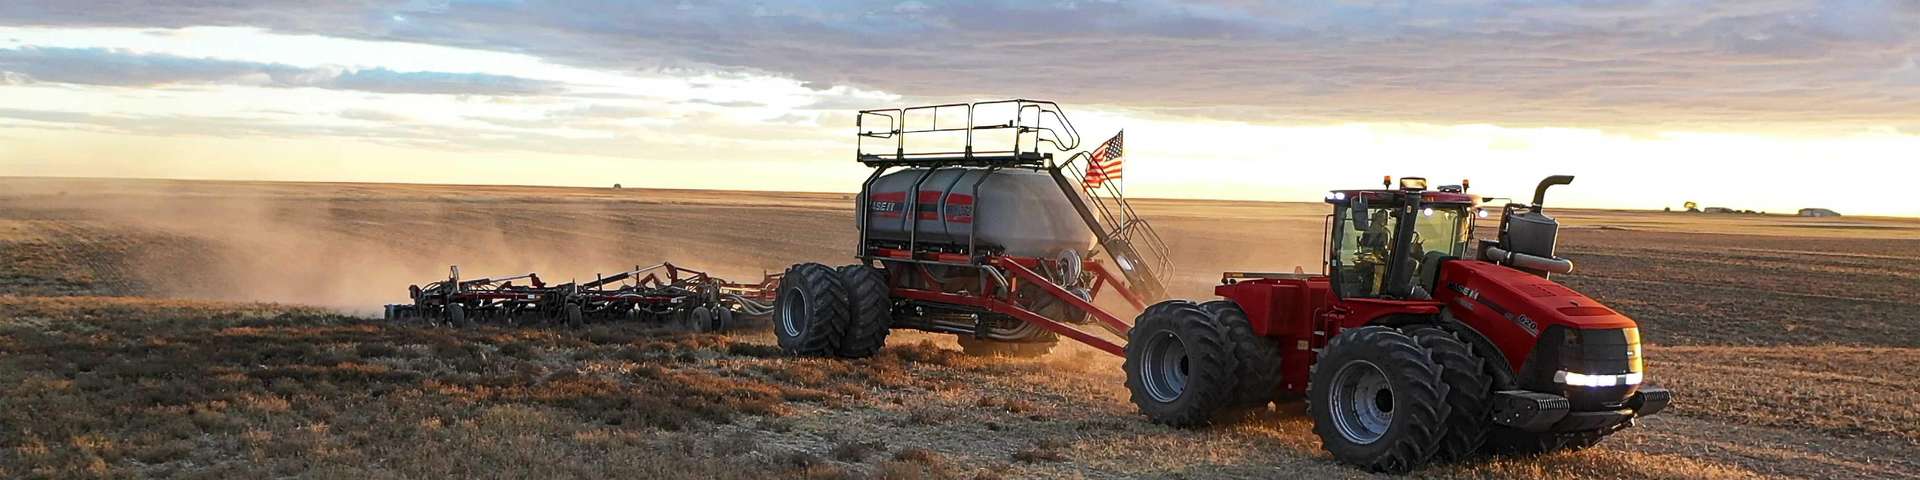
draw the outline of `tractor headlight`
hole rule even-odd
[[[1554,378],[1555,382],[1570,386],[1593,387],[1607,387],[1633,385],[1639,385],[1643,379],[1643,374],[1637,372],[1613,375],[1593,375],[1570,372],[1562,370],[1555,373]]]

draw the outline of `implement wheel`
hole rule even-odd
[[[1340,461],[1377,472],[1403,473],[1425,465],[1443,433],[1450,409],[1445,400],[1448,388],[1441,378],[1442,369],[1414,339],[1389,327],[1371,326],[1345,330],[1329,342],[1311,374],[1308,409],[1324,448]]]
[[[475,324],[466,314],[464,306],[461,304],[456,303],[447,305],[446,309],[449,322],[454,326],[464,329],[474,328]]]
[[[886,274],[880,270],[864,263],[840,267],[836,273],[847,290],[850,317],[837,353],[843,358],[866,358],[875,354],[883,347],[890,328],[892,303]]]
[[[584,316],[583,309],[580,305],[574,304],[570,304],[565,307],[565,321],[568,328],[577,329],[584,327]]]
[[[1214,321],[1214,317],[1190,301],[1172,300],[1149,307],[1140,317],[1130,332],[1123,365],[1132,402],[1153,422],[1180,427],[1192,427],[1210,424],[1232,404],[1235,385],[1234,373],[1236,362],[1224,327]]]
[[[846,289],[839,276],[833,269],[817,263],[805,263],[792,266],[787,270],[776,301],[773,325],[780,348],[788,354],[806,356],[830,356],[836,354],[841,344],[850,314]]]

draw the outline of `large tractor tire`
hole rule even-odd
[[[1474,455],[1482,446],[1491,427],[1492,391],[1493,379],[1486,369],[1486,359],[1477,355],[1470,344],[1463,341],[1453,333],[1435,326],[1416,326],[1406,330],[1431,356],[1442,368],[1441,379],[1449,387],[1445,399],[1451,410],[1445,421],[1445,431],[1436,447],[1433,460],[1445,462],[1457,461]]]
[[[1528,432],[1501,426],[1494,426],[1488,434],[1482,451],[1496,455],[1519,456],[1531,456],[1561,452],[1575,452],[1594,446],[1612,431],[1607,430],[1576,432]]]
[[[847,291],[847,297],[850,308],[850,319],[844,332],[837,354],[846,358],[869,358],[883,347],[890,330],[892,304],[890,288],[885,273],[869,265],[857,264],[840,267],[836,272]]]
[[[1328,343],[1310,375],[1308,410],[1324,448],[1339,460],[1374,472],[1404,473],[1427,463],[1446,427],[1443,423],[1451,411],[1445,399],[1449,389],[1442,379],[1442,368],[1416,340],[1394,329],[1378,325],[1345,330]]]
[[[964,355],[983,357],[1034,358],[1047,355],[1057,343],[1057,337],[1048,337],[1051,341],[1034,341],[1014,342],[985,339],[979,339],[966,335],[959,335],[957,339]]]
[[[1238,380],[1234,390],[1233,406],[1237,408],[1261,408],[1279,398],[1283,372],[1281,368],[1281,347],[1274,339],[1256,335],[1244,310],[1236,303],[1230,300],[1216,300],[1202,303],[1199,307],[1213,317],[1215,322],[1226,328],[1227,338],[1231,343],[1236,361],[1235,376]]]
[[[1130,332],[1123,365],[1132,402],[1153,422],[1178,427],[1193,427],[1211,424],[1233,404],[1236,362],[1226,328],[1199,306],[1187,301],[1172,300],[1147,308]]]
[[[792,266],[787,271],[776,299],[774,328],[780,349],[790,354],[804,356],[831,356],[837,352],[850,316],[846,289],[834,269],[815,263],[805,263]]]

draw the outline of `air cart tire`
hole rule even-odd
[[[456,327],[464,329],[474,328],[475,323],[467,317],[463,304],[451,304],[446,307],[448,319],[450,324]]]
[[[576,304],[570,304],[565,307],[564,313],[567,328],[578,329],[584,327],[584,315],[582,307]]]
[[[958,342],[964,355],[982,357],[1034,358],[1047,355],[1056,344],[1058,340],[1046,341],[1013,342],[984,339],[977,339],[967,335],[959,335]]]
[[[1226,328],[1214,321],[1214,317],[1190,301],[1172,300],[1149,307],[1140,317],[1130,332],[1123,367],[1132,402],[1153,422],[1178,427],[1193,427],[1211,424],[1232,405],[1235,383],[1234,373],[1236,364]]]
[[[840,267],[836,272],[846,289],[850,316],[837,355],[846,358],[866,358],[875,354],[883,347],[890,328],[892,303],[890,297],[890,290],[885,273],[868,265],[857,264]]]
[[[1417,326],[1406,330],[1431,356],[1442,368],[1441,379],[1449,387],[1445,399],[1452,409],[1445,419],[1445,430],[1433,456],[1434,461],[1449,462],[1467,458],[1479,451],[1486,439],[1492,414],[1492,378],[1486,371],[1486,361],[1475,354],[1470,344],[1460,340],[1455,334],[1435,326]]]
[[[792,355],[822,357],[836,354],[843,338],[850,314],[846,288],[835,271],[816,262],[793,265],[786,272],[776,301],[773,327],[781,350]]]
[[[1281,368],[1281,348],[1278,342],[1270,338],[1256,335],[1244,310],[1235,302],[1228,300],[1216,300],[1201,304],[1200,308],[1212,316],[1215,322],[1226,329],[1227,337],[1233,344],[1233,350],[1236,361],[1235,378],[1239,379],[1234,390],[1233,408],[1256,409],[1265,406],[1279,398],[1283,372]]]
[[[1328,343],[1310,375],[1308,410],[1324,448],[1338,460],[1374,472],[1403,473],[1426,464],[1445,429],[1443,423],[1451,411],[1445,400],[1448,390],[1441,377],[1443,368],[1432,359],[1428,350],[1407,335],[1389,327],[1369,326],[1345,330]]]

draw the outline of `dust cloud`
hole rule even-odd
[[[686,201],[672,192],[494,187],[77,180],[34,180],[4,195],[37,210],[58,212],[65,223],[111,232],[115,244],[95,258],[76,262],[75,269],[113,269],[130,278],[127,294],[220,300],[292,303],[321,306],[361,315],[376,314],[384,304],[406,302],[406,286],[447,278],[449,265],[459,265],[464,279],[536,272],[551,283],[595,277],[667,261],[737,281],[754,281],[795,261],[846,261],[853,239],[844,212],[797,209],[772,202]]]
[[[70,254],[80,275],[108,272],[127,281],[115,294],[306,304],[371,316],[384,304],[407,302],[406,287],[447,278],[449,265],[459,265],[463,278],[539,273],[548,282],[583,280],[667,261],[736,281],[752,281],[797,262],[850,263],[855,240],[848,195],[828,194],[524,187],[65,179],[4,179],[0,201],[18,209],[56,217],[75,232],[52,242],[99,244],[86,255]],[[1209,298],[1223,271],[1319,271],[1322,206],[1310,204],[1255,204],[1243,202],[1143,201],[1143,213],[1166,236],[1177,271],[1165,280],[1175,298]]]

